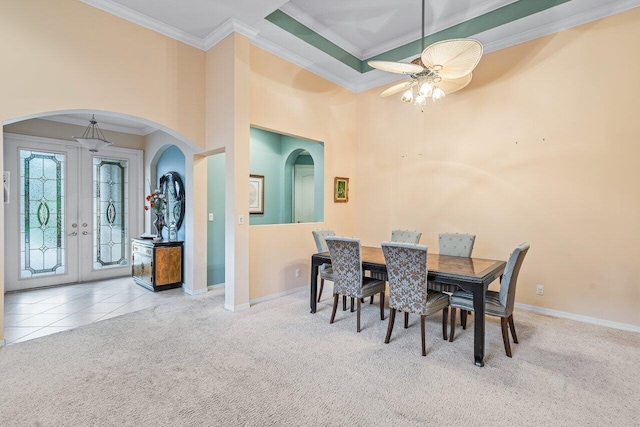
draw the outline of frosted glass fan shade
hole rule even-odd
[[[421,72],[424,70],[421,66],[413,64],[388,61],[369,61],[368,64],[372,67],[382,71],[390,72],[398,74],[416,74]]]
[[[479,41],[472,39],[453,39],[435,43],[427,47],[423,52],[421,57],[425,67],[435,69],[443,79],[458,79],[472,72],[478,63],[482,55],[483,50],[482,45]]]

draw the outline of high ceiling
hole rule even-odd
[[[249,37],[254,44],[353,91],[357,92],[397,80],[398,76],[371,69],[366,64],[367,59],[410,60],[420,52],[421,0],[124,0],[80,0],[86,3],[206,51],[234,30]],[[444,39],[470,37],[481,40],[487,53],[640,6],[640,0],[458,0],[452,1],[426,0],[425,10],[426,44]]]

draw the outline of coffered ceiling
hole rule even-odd
[[[397,80],[399,76],[371,69],[366,63],[371,58],[398,61],[409,61],[420,53],[421,17],[421,0],[138,0],[79,0],[88,4],[206,51],[234,31],[249,37],[254,45],[258,46],[353,91],[357,92]],[[425,45],[444,39],[470,37],[480,40],[484,46],[485,53],[507,47],[640,6],[640,0],[425,0]]]

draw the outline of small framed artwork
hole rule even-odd
[[[250,175],[249,184],[249,214],[264,214],[264,176],[260,175]]]
[[[348,193],[349,189],[348,186],[349,182],[349,178],[339,177],[335,177],[334,182],[334,202],[339,203],[344,202],[348,202]]]

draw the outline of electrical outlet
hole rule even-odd
[[[300,269],[298,268],[296,269],[295,270],[295,277],[300,277]]]
[[[239,215],[238,219],[238,223],[241,225],[245,224],[244,223],[244,215]]]
[[[536,290],[536,294],[539,295],[544,295],[544,286],[542,285],[537,285]]]
[[[208,216],[208,220],[209,222],[213,222],[214,220],[214,215],[213,213],[209,213]]]

